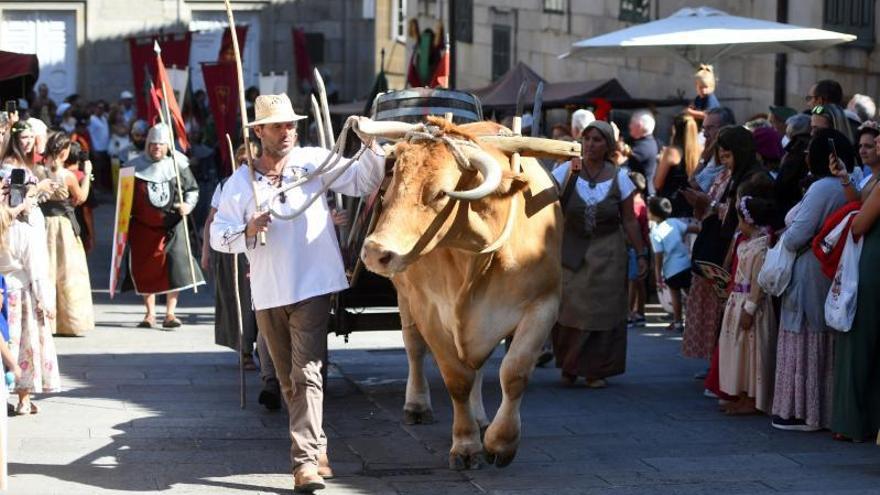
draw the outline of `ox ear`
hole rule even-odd
[[[523,174],[515,174],[509,171],[504,171],[502,174],[502,180],[496,192],[497,196],[505,197],[517,194],[528,187],[528,178]]]

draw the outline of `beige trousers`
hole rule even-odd
[[[327,327],[330,309],[330,295],[328,294],[285,306],[255,311],[259,332],[264,336],[288,410],[291,443],[291,465],[295,469],[304,464],[317,466],[319,454],[326,453],[327,441],[323,428],[323,390],[322,369],[327,347]]]

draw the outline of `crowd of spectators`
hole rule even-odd
[[[627,319],[631,327],[645,325],[643,288],[649,275],[641,261],[651,259],[657,292],[673,319],[666,330],[682,333],[682,355],[705,360],[708,368],[694,377],[705,382],[704,395],[718,401],[723,412],[730,415],[767,414],[774,428],[793,431],[831,430],[836,440],[861,442],[876,439],[880,422],[880,240],[880,187],[880,131],[872,98],[856,94],[846,104],[842,87],[832,79],[819,81],[806,92],[803,110],[777,106],[741,121],[715,97],[711,67],[703,67],[695,74],[696,101],[674,118],[669,146],[662,146],[654,136],[655,118],[648,110],[633,113],[626,144],[620,135],[611,136],[582,111],[574,112],[570,133],[582,143],[584,158],[559,165],[553,172],[559,182],[566,219],[566,249],[575,249],[565,267],[563,294],[589,294],[579,302],[576,315],[565,302],[553,343],[564,382],[571,385],[581,375],[590,387],[607,386],[605,378],[624,372],[625,340],[615,323]],[[629,245],[629,261],[616,260],[617,247],[597,257],[583,256],[593,248],[572,248],[586,239],[593,243],[612,232]],[[628,299],[614,291],[607,270],[630,279]],[[553,129],[554,139],[570,139],[561,125]],[[570,203],[571,190],[577,191],[578,200]],[[646,228],[632,228],[633,217]],[[614,150],[625,158],[614,160]],[[617,319],[608,316],[612,307]]]

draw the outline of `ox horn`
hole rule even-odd
[[[384,138],[393,140],[404,138],[407,133],[423,129],[422,124],[413,124],[396,121],[375,121],[366,117],[357,117],[354,122],[354,129],[361,135],[378,138]]]
[[[468,159],[471,167],[479,171],[483,176],[483,182],[475,188],[465,191],[446,191],[447,195],[452,198],[465,201],[473,201],[481,199],[496,191],[500,186],[502,178],[502,173],[501,168],[495,159],[484,151],[478,148],[469,146],[461,148],[461,152],[464,157]]]

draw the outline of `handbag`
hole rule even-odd
[[[851,328],[856,311],[859,274],[859,261],[863,243],[861,239],[855,240],[849,231],[841,257],[825,302],[825,321],[829,327],[842,332],[848,332]]]
[[[825,221],[822,227],[812,241],[812,249],[821,266],[821,270],[829,279],[833,278],[845,245],[850,226],[861,205],[858,200],[847,204],[831,213]]]
[[[758,283],[765,292],[773,296],[781,296],[788,286],[790,282],[794,263],[797,256],[797,253],[786,248],[784,244],[785,233],[774,246],[768,250],[763,264],[758,276]]]

